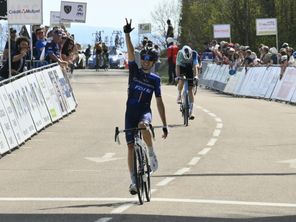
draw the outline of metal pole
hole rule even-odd
[[[12,69],[11,64],[11,59],[12,61],[11,56],[11,40],[10,31],[10,27],[8,24],[8,58],[9,72],[9,79],[12,75],[11,70]]]

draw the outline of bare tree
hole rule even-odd
[[[161,44],[161,45],[166,46],[166,41],[165,36],[166,38],[167,24],[167,20],[170,19],[172,24],[174,28],[174,32],[175,38],[177,38],[179,34],[179,24],[181,8],[181,1],[179,0],[165,0],[160,3],[156,6],[154,10],[151,14],[153,22],[153,32],[156,33],[153,37],[158,40]]]

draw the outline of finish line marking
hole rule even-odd
[[[0,202],[114,202],[112,201],[121,202],[131,202],[125,205],[137,205],[137,198],[90,198],[66,197],[62,198],[54,197],[51,198],[47,197],[38,197],[34,198],[26,197],[1,197]],[[275,207],[296,208],[296,203],[281,203],[263,202],[241,201],[214,200],[196,199],[188,199],[166,198],[152,198],[151,202],[162,202],[185,203],[207,204],[228,205],[239,205],[252,206]]]

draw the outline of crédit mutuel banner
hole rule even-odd
[[[43,14],[42,10],[43,0],[11,0],[7,1],[7,13],[8,23],[10,24],[21,25],[25,25],[42,24],[43,22]]]
[[[86,15],[87,3],[75,2],[62,1],[61,3],[60,14],[60,19],[62,23],[66,22],[85,23],[86,21]]]

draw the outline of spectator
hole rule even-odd
[[[278,51],[275,47],[271,47],[273,48],[269,48],[271,49],[269,50],[271,54],[271,64],[279,64],[279,60]]]
[[[17,51],[16,42],[16,36],[17,36],[16,32],[17,32],[14,28],[10,28],[10,45],[11,53],[15,53],[16,49]],[[9,56],[9,45],[8,40],[5,45],[4,51],[3,54],[3,60],[7,60]]]
[[[157,58],[158,57],[156,62],[155,65],[155,71],[154,69],[156,75],[157,73],[159,76],[158,70],[159,72],[160,64],[161,64],[160,57],[160,53],[161,53],[160,49],[158,45],[154,45],[154,50],[155,50],[157,54]]]
[[[271,57],[272,55],[269,51],[269,47],[264,45],[264,46],[261,47],[261,51],[262,53],[260,59],[260,63],[266,65],[270,65],[271,63],[271,59],[272,61]]]
[[[88,64],[88,59],[90,58],[91,54],[91,46],[92,45],[88,44],[88,48],[86,49],[84,53],[86,58],[86,64]]]
[[[40,58],[40,57],[42,53],[44,49],[45,51],[45,47],[47,43],[46,38],[45,40],[44,29],[42,28],[38,28],[37,30],[36,28],[35,34],[36,32],[36,37],[37,41],[36,42],[34,54],[33,54],[36,60],[40,60]],[[42,61],[44,59],[42,58],[41,58]]]
[[[280,51],[280,63],[281,69],[280,78],[281,80],[283,76],[287,66],[288,66],[288,57],[287,53],[286,48],[281,48]]]
[[[45,47],[45,58],[48,63],[52,63],[57,62],[62,66],[67,67],[67,62],[62,60],[61,57],[61,53],[62,35],[62,31],[57,29],[52,32],[52,41],[47,43]]]
[[[174,38],[174,29],[171,23],[170,19],[168,19],[167,22],[168,27],[166,37],[166,39],[170,37],[173,38]]]
[[[179,49],[174,40],[172,37],[168,37],[170,38],[167,38],[168,47],[167,50],[168,68],[168,78],[169,76],[168,84],[175,84],[176,70],[176,60]]]
[[[18,37],[16,41],[16,51],[12,54],[11,59],[12,57],[11,68],[11,75],[16,75],[24,71],[25,63],[25,57],[26,57],[29,50],[29,48],[30,42],[28,38],[24,37]],[[9,64],[10,60],[8,59],[0,70],[0,77],[1,79],[5,79],[9,78]]]

